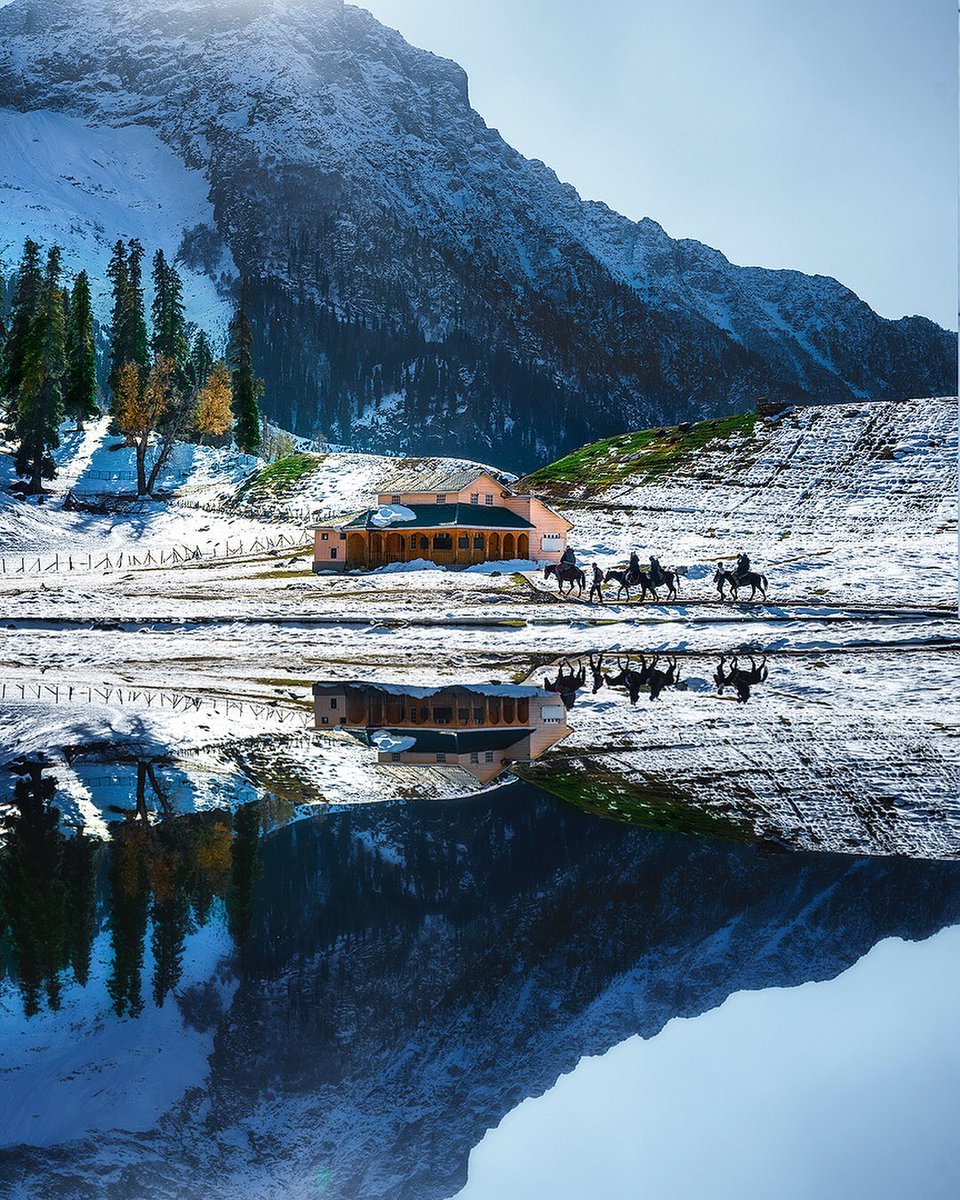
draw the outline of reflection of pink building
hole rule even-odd
[[[564,707],[553,694],[534,687],[505,687],[492,685],[481,688],[458,686],[435,689],[396,689],[370,684],[317,684],[313,687],[316,728],[344,728],[377,749],[379,763],[456,766],[470,773],[482,783],[489,783],[514,762],[531,762],[571,733]]]
[[[438,472],[410,472],[398,478],[376,498],[378,506],[315,529],[315,571],[375,567],[390,563],[424,559],[442,565],[467,565],[481,562],[520,559],[557,562],[566,547],[566,538],[571,524],[534,496],[517,494],[480,467]],[[382,511],[391,505],[399,511],[392,514]]]

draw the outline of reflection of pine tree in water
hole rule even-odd
[[[119,1016],[126,1014],[136,1017],[142,1010],[141,978],[149,903],[148,855],[150,834],[149,826],[143,820],[135,819],[120,824],[114,831],[109,847],[111,892],[111,937],[113,964],[107,987],[114,1012]]]
[[[29,763],[23,765],[27,776],[16,783],[14,793],[17,814],[7,821],[7,840],[0,859],[0,892],[11,944],[13,965],[27,1016],[38,1013],[43,992],[51,1009],[59,1009],[62,985],[61,973],[71,966],[76,979],[83,984],[88,976],[93,932],[93,845],[81,832],[74,837],[65,837],[59,826],[59,811],[52,806],[55,782],[42,776],[43,764]]]
[[[209,920],[214,897],[226,897],[233,876],[239,912],[245,912],[239,927],[249,927],[250,891],[255,873],[258,817],[238,819],[239,850],[234,855],[228,814],[219,813],[171,815],[153,761],[138,762],[135,812],[113,826],[111,842],[102,849],[109,861],[110,891],[106,899],[113,960],[106,988],[115,1014],[135,1016],[143,1010],[142,975],[146,937],[149,930],[155,964],[152,983],[153,997],[159,1007],[180,982],[186,936]],[[50,1008],[60,1007],[61,973],[69,969],[81,987],[89,981],[93,941],[98,925],[95,879],[102,844],[80,831],[64,833],[54,800],[55,781],[43,778],[43,764],[27,764],[14,792],[18,812],[6,822],[6,842],[0,849],[0,973],[9,970],[16,980],[28,1016],[39,1012],[44,995]],[[152,826],[147,801],[147,784],[158,797],[164,817]],[[252,832],[252,846],[243,840]]]
[[[152,915],[153,919],[152,944],[154,958],[153,995],[156,1006],[161,1007],[167,995],[176,988],[181,978],[184,943],[187,933],[192,931],[189,890],[190,876],[190,825],[166,817],[154,831],[150,862],[150,876],[153,893]]]
[[[234,836],[231,855],[232,862],[231,883],[228,899],[230,927],[243,961],[251,920],[253,887],[259,865],[260,805],[258,801],[240,806],[234,814]]]
[[[64,874],[67,896],[66,927],[66,950],[74,977],[81,986],[86,986],[90,969],[92,945],[96,927],[95,877],[97,842],[81,830],[73,837],[65,840],[63,851]]]

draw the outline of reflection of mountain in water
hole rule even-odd
[[[223,1016],[208,1007],[202,1021],[216,1023],[208,1076],[143,1137],[116,1132],[51,1148],[13,1150],[0,1163],[0,1185],[22,1182],[31,1196],[130,1199],[177,1196],[186,1200],[316,1196],[347,1197],[446,1198],[462,1185],[469,1148],[518,1101],[541,1092],[586,1054],[596,1054],[635,1032],[651,1036],[672,1016],[699,1014],[737,989],[787,985],[833,976],[888,934],[919,938],[960,919],[960,869],[952,864],[824,856],[759,856],[753,847],[650,833],[587,817],[530,789],[514,785],[461,803],[361,807],[290,826],[258,843],[245,835],[233,869],[244,901],[234,907],[236,989]],[[177,994],[185,1030],[200,1019],[202,986]]]
[[[338,727],[354,733],[377,750],[380,764],[434,765],[461,768],[485,785],[499,776],[513,763],[530,763],[570,733],[565,707],[552,692],[529,686],[487,685],[416,688],[367,683],[316,683],[313,688],[316,728]]]

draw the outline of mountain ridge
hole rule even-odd
[[[492,457],[506,444],[513,469],[528,467],[583,442],[621,429],[741,410],[765,393],[781,401],[883,398],[954,392],[956,338],[921,316],[888,322],[830,277],[732,265],[721,252],[689,239],[674,240],[650,217],[634,223],[598,201],[585,201],[541,161],[522,157],[470,107],[467,74],[454,62],[411,46],[364,10],[332,0],[176,4],[175,0],[139,0],[133,8],[113,0],[15,0],[0,12],[0,130],[3,110],[57,109],[98,127],[149,126],[185,165],[208,178],[212,219],[181,240],[180,260],[198,273],[230,258],[248,278],[270,416],[298,432],[365,448]]]

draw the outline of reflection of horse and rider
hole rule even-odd
[[[650,595],[655,602],[659,600],[658,589],[666,587],[668,601],[678,599],[680,580],[685,569],[665,569],[656,555],[650,555],[648,567],[643,566],[637,552],[632,550],[625,569],[611,568],[604,571],[597,562],[590,563],[591,576],[587,602],[604,604],[604,585],[617,583],[616,600],[631,600],[631,590],[639,588],[641,603]],[[768,581],[764,574],[754,571],[746,551],[737,556],[736,566],[732,571],[719,562],[713,578],[721,601],[727,600],[726,588],[734,601],[738,600],[739,589],[750,586],[751,590],[749,599],[754,600],[759,592],[761,599],[766,599]],[[544,579],[557,578],[560,596],[566,591],[572,596],[575,586],[581,599],[587,586],[587,573],[577,565],[575,548],[568,545],[558,563],[546,565]]]

